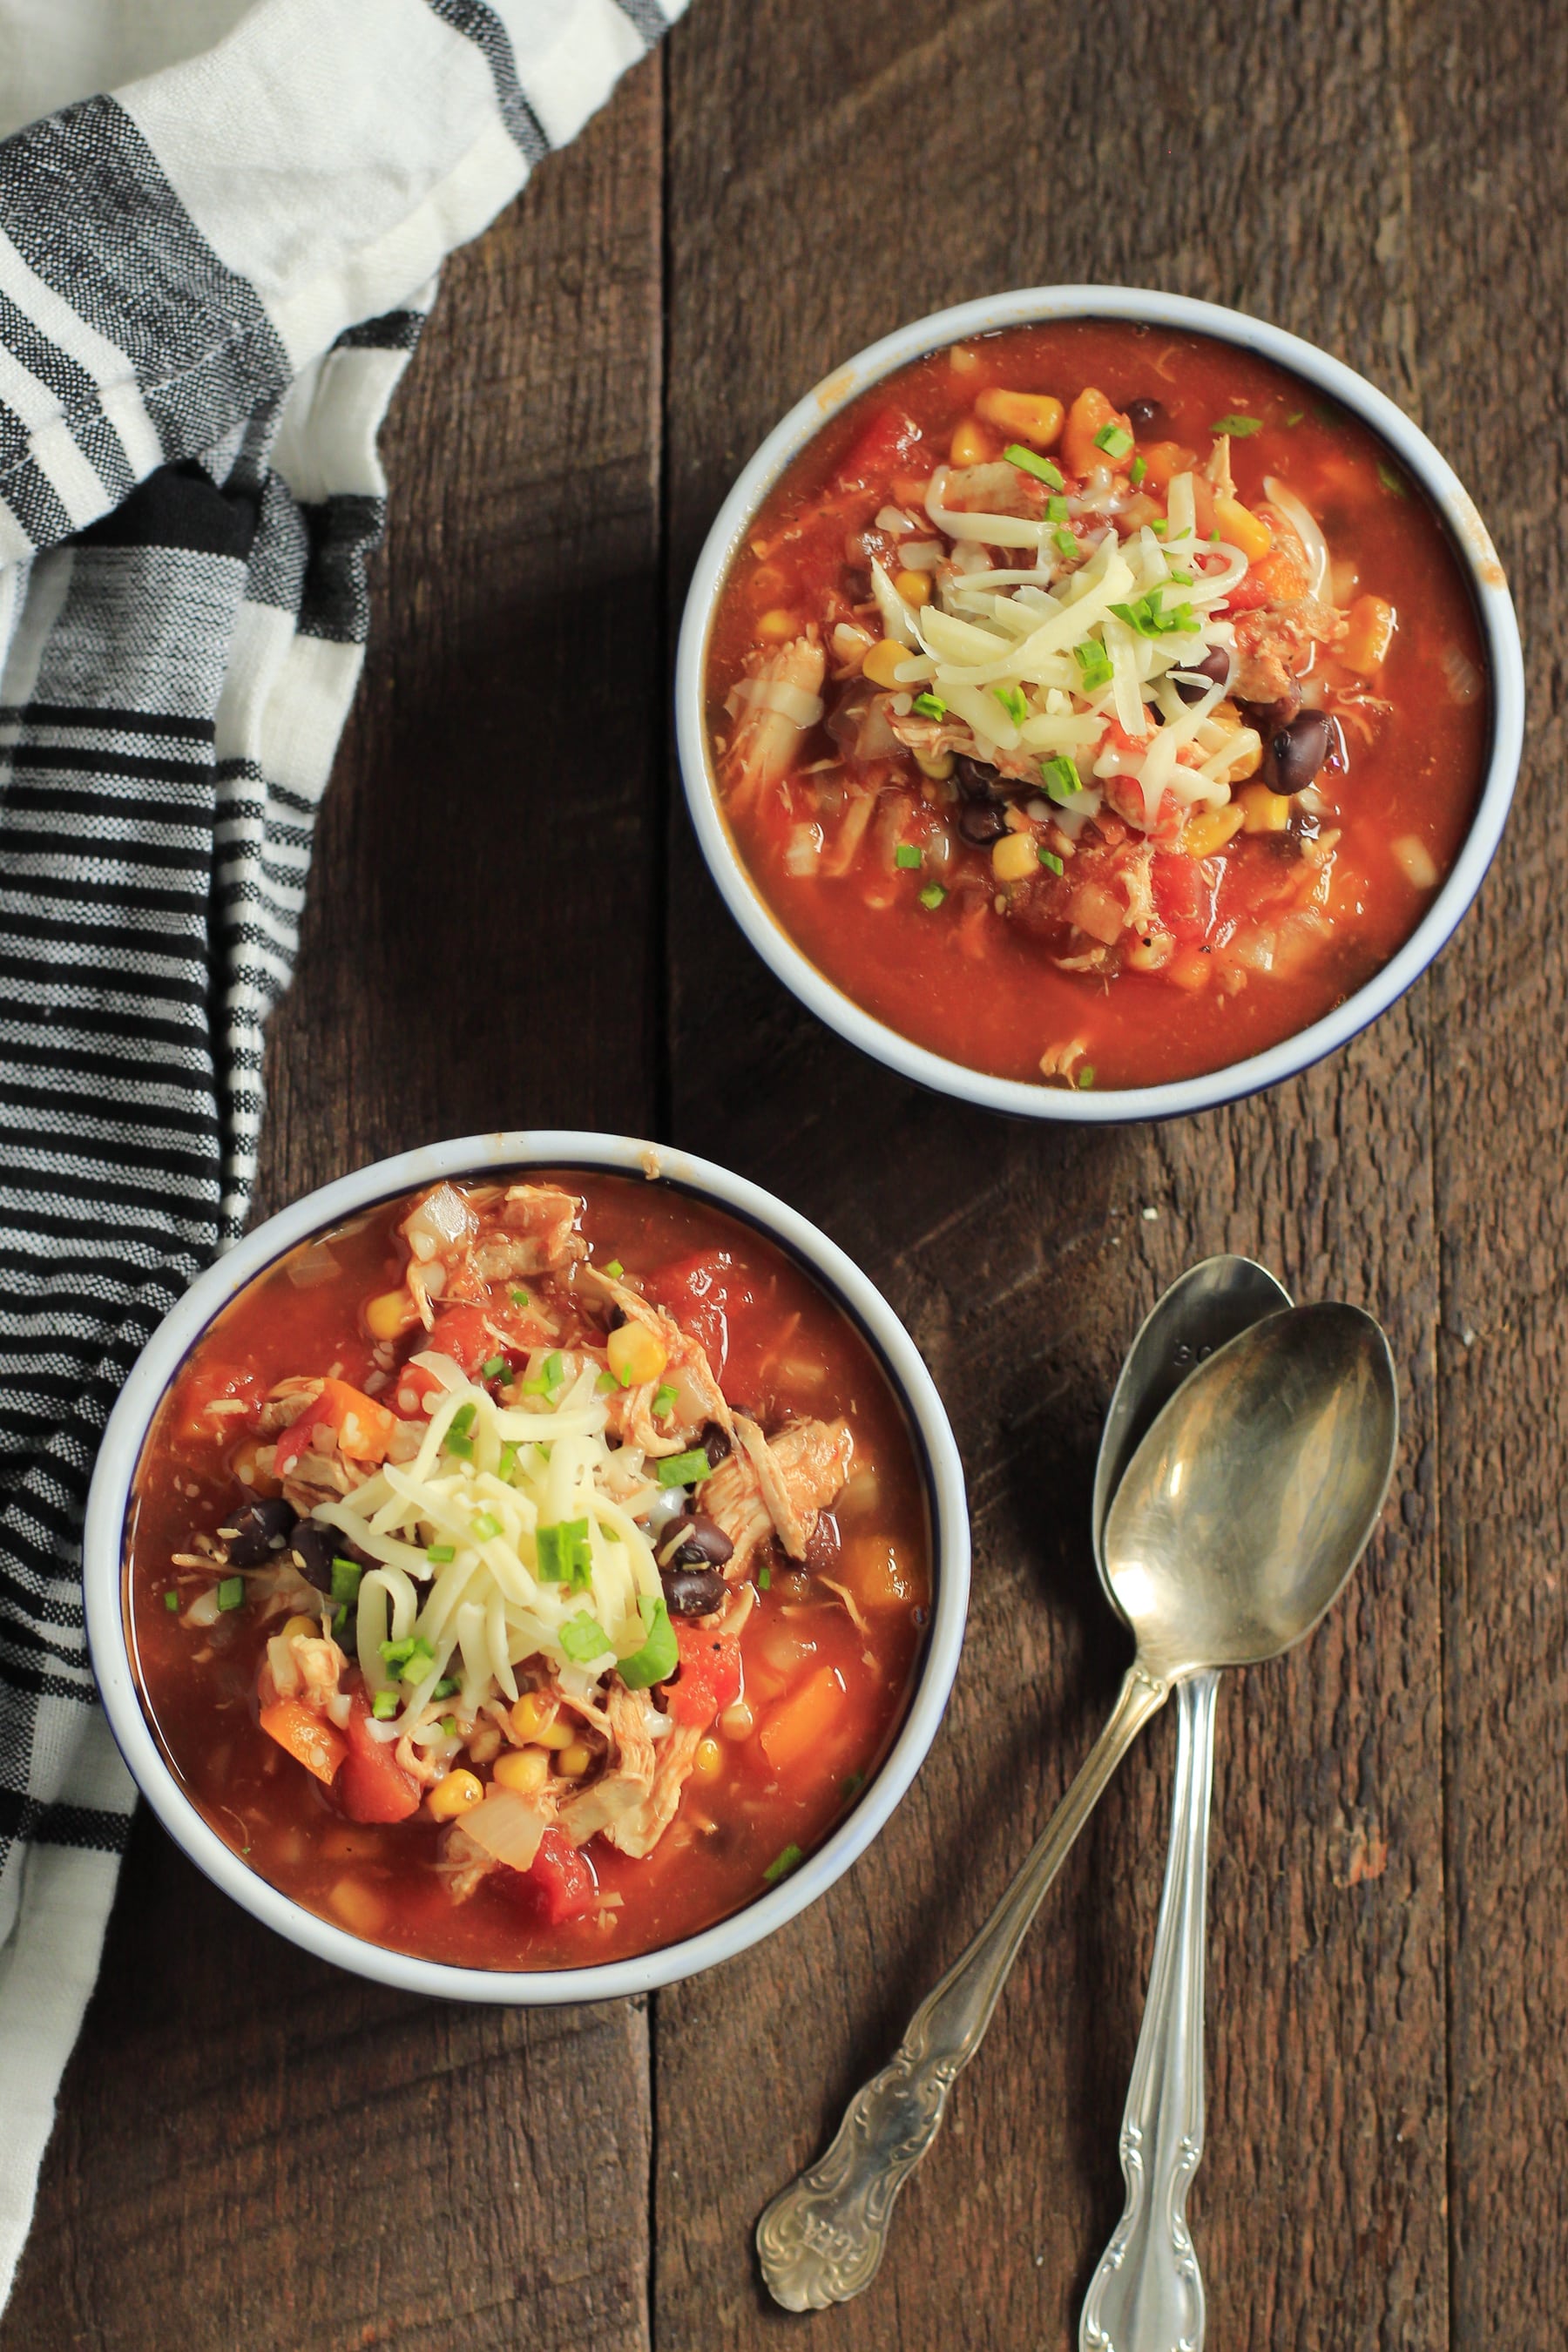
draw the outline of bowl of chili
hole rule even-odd
[[[860,1050],[928,1087],[1010,1115],[1098,1123],[1195,1112],[1285,1080],[1345,1043],[1407,990],[1447,942],[1480,887],[1511,803],[1523,732],[1519,630],[1500,564],[1475,507],[1439,452],[1387,397],[1331,355],[1262,320],[1173,294],[1110,287],[1058,287],[978,299],[914,322],[851,358],[790,410],[742,471],[712,525],[689,588],[676,667],[677,737],[689,809],[709,869],[750,944],[799,1000]]]
[[[917,1349],[879,1291],[842,1251],[785,1203],[712,1163],[634,1139],[555,1131],[484,1135],[414,1150],[327,1184],[266,1222],[196,1281],[148,1343],[110,1419],[89,1496],[83,1555],[89,1644],[113,1734],[142,1791],[187,1856],[256,1917],[321,1958],[407,1990],[525,2005],[623,1996],[667,1983],[740,1953],[823,1895],[881,1830],[929,1751],[952,1688],[967,1610],[969,1543],[963,1473],[945,1412]]]

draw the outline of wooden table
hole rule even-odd
[[[1162,1873],[1174,1723],[1156,1724],[1069,1861],[868,2296],[848,2311],[787,2320],[759,2289],[751,2227],[1000,1891],[1100,1723],[1121,1659],[1085,1541],[1097,1427],[1123,1346],[1161,1285],[1216,1248],[1260,1254],[1300,1296],[1363,1302],[1391,1331],[1407,1423],[1395,1500],[1352,1591],[1303,1654],[1232,1684],[1220,1702],[1209,2000],[1209,2144],[1193,2201],[1215,2348],[1544,2351],[1568,2331],[1568,1988],[1564,1769],[1563,1035],[1568,949],[1552,843],[1568,847],[1562,622],[1568,14],[1473,0],[1337,0],[1305,12],[892,0],[697,0],[689,19],[484,240],[458,258],[386,439],[393,495],[366,677],[323,822],[297,984],[271,1029],[266,1209],[372,1156],[493,1125],[597,1125],[678,1139],[777,1189],[856,1255],[909,1321],[952,1412],[971,1484],[977,1559],[969,1643],[945,1730],[891,1828],[828,1899],[742,1961],[645,2002],[531,2014],[423,2004],[335,1974],[249,1923],[140,1820],[0,2352],[706,2352],[773,2344],[863,2352],[1070,2347],[1088,2272],[1121,2208],[1116,2145]],[[689,562],[729,480],[775,416],[837,359],[906,319],[974,292],[1060,278],[1153,284],[1240,305],[1324,343],[1395,395],[1448,454],[1491,521],[1526,624],[1534,719],[1519,814],[1479,907],[1430,978],[1351,1049],[1267,1098],[1159,1129],[1027,1130],[922,1097],[837,1044],[773,984],[720,908],[681,814],[668,741],[672,641]]]

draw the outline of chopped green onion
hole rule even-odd
[[[1292,428],[1300,425],[1303,421],[1305,411],[1296,410],[1287,414],[1283,420],[1285,426]]]
[[[552,1396],[563,1381],[563,1365],[561,1352],[552,1350],[546,1357],[539,1373],[523,1383],[524,1394]]]
[[[620,1677],[629,1689],[642,1689],[668,1679],[680,1664],[679,1647],[663,1596],[637,1595],[637,1605],[644,1627],[644,1640],[637,1649],[617,1662]]]
[[[1069,520],[1068,503],[1065,496],[1053,496],[1047,499],[1047,518],[1052,523],[1067,523]]]
[[[488,1360],[481,1368],[481,1377],[487,1380],[497,1378],[506,1368],[506,1359],[498,1353]]]
[[[616,1373],[607,1369],[599,1374],[595,1381],[595,1393],[602,1395],[619,1391],[623,1384]]]
[[[448,1738],[456,1738],[458,1734],[458,1727],[456,1717],[449,1715],[440,1719],[440,1727],[444,1734]]]
[[[939,720],[946,716],[949,705],[940,696],[931,691],[923,691],[913,698],[912,709],[915,713],[934,720]]]
[[[1169,527],[1167,519],[1156,519],[1148,527],[1158,539],[1163,539],[1167,534]]]
[[[1005,688],[998,686],[992,688],[994,696],[1016,726],[1021,726],[1027,715],[1027,705],[1022,688],[1018,687]]]
[[[1185,585],[1195,585],[1194,574],[1182,571],[1172,571],[1169,575],[1170,581],[1177,584]]]
[[[379,1644],[379,1654],[385,1664],[395,1667],[401,1667],[413,1654],[415,1644],[413,1637],[407,1637],[400,1641],[395,1641],[389,1638]]]
[[[1065,528],[1058,528],[1053,534],[1056,549],[1064,557],[1073,557],[1079,551],[1079,542],[1071,530]]]
[[[1107,423],[1095,436],[1094,446],[1118,461],[1131,451],[1133,446],[1133,436],[1131,432],[1112,420]]]
[[[678,1391],[674,1386],[666,1383],[659,1386],[656,1391],[652,1402],[652,1412],[655,1417],[664,1417],[672,1412],[678,1398]]]
[[[1076,1083],[1080,1089],[1093,1088],[1096,1078],[1096,1071],[1092,1065],[1084,1064],[1077,1073]]]
[[[460,1433],[454,1436],[449,1432],[444,1442],[444,1450],[461,1460],[472,1458],[474,1449],[472,1438]]]
[[[1131,603],[1112,604],[1109,610],[1136,634],[1153,641],[1165,636],[1194,634],[1199,626],[1191,604],[1182,603],[1166,611],[1163,603],[1165,583],[1160,583]]]
[[[612,1279],[619,1279],[625,1272],[623,1264],[617,1259],[612,1259],[603,1269],[605,1276]]]
[[[503,1483],[510,1483],[520,1448],[518,1441],[507,1440],[502,1443],[498,1465],[497,1475]]]
[[[920,868],[923,854],[919,847],[911,845],[899,845],[895,851],[895,864],[900,868],[908,870]]]
[[[1229,436],[1233,437],[1248,437],[1262,430],[1261,420],[1249,415],[1230,413],[1215,421],[1209,429],[1217,436]]]
[[[501,1523],[492,1513],[481,1512],[475,1515],[470,1521],[470,1531],[481,1540],[491,1540],[501,1534]]]
[[[172,1612],[177,1612],[181,1604],[178,1591],[172,1589],[164,1594],[164,1605],[166,1610]]]
[[[331,1596],[334,1602],[349,1605],[356,1603],[363,1572],[362,1568],[351,1559],[334,1556],[331,1565]]]
[[[470,1429],[475,1419],[477,1407],[470,1402],[459,1407],[453,1416],[448,1427],[450,1432],[462,1435]]]
[[[372,1698],[372,1714],[377,1721],[387,1721],[397,1714],[401,1702],[396,1690],[391,1686],[376,1690]]]
[[[1043,764],[1042,778],[1047,795],[1058,805],[1066,806],[1083,788],[1074,762],[1064,754],[1059,754]]]
[[[458,1679],[447,1675],[437,1683],[431,1695],[433,1699],[438,1701],[454,1694],[459,1687]]]
[[[865,1784],[865,1774],[859,1771],[856,1771],[849,1774],[841,1783],[840,1796],[846,1801],[852,1799]]]
[[[397,1672],[400,1680],[416,1684],[434,1660],[434,1653],[428,1642],[421,1635],[397,1641],[384,1641],[378,1646],[384,1662]]]
[[[521,1311],[529,1310],[531,1302],[526,1290],[520,1288],[513,1288],[510,1292],[510,1300],[513,1307]]]
[[[920,903],[929,910],[934,910],[942,906],[947,895],[946,890],[940,885],[932,883],[922,888],[919,894]]]
[[[1383,486],[1394,495],[1402,499],[1407,496],[1406,488],[1402,478],[1385,463],[1380,461],[1377,467],[1378,479]]]
[[[771,1590],[772,1577],[771,1565],[764,1564],[758,1572],[756,1581],[758,1590],[763,1593]]]
[[[658,1461],[655,1466],[658,1483],[661,1489],[700,1483],[710,1475],[710,1464],[704,1449],[697,1448]]]
[[[441,1565],[449,1564],[455,1558],[455,1546],[450,1544],[434,1544],[426,1548],[426,1558],[433,1565]]]
[[[770,1885],[777,1883],[795,1869],[803,1859],[803,1850],[798,1844],[791,1843],[764,1868],[763,1878]]]
[[[540,1581],[555,1583],[568,1582],[574,1590],[585,1589],[591,1578],[592,1556],[588,1519],[584,1518],[540,1526],[536,1528],[536,1554]]]
[[[1073,649],[1075,659],[1080,670],[1080,688],[1086,693],[1093,693],[1110,683],[1113,674],[1113,666],[1106,648],[1098,641],[1090,639],[1075,646]]]
[[[1061,877],[1065,870],[1062,858],[1043,845],[1037,852],[1039,862],[1055,875]]]
[[[1147,460],[1141,455],[1134,457],[1130,471],[1130,484],[1134,488],[1140,488],[1147,473]]]
[[[1022,445],[1015,443],[1007,446],[1003,453],[1005,459],[1023,471],[1047,484],[1052,489],[1059,491],[1065,487],[1065,478],[1058,467],[1050,459],[1043,457]]]
[[[612,1645],[596,1620],[585,1612],[580,1612],[562,1624],[559,1636],[560,1646],[566,1658],[579,1664],[586,1664],[612,1650]]]
[[[216,1605],[220,1612],[231,1611],[243,1605],[245,1598],[245,1585],[243,1577],[236,1575],[221,1580],[216,1590]]]
[[[336,1609],[332,1618],[332,1629],[334,1635],[341,1633],[345,1629],[350,1613],[350,1610],[346,1605]]]

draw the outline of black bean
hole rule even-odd
[[[294,1528],[297,1515],[287,1500],[278,1497],[258,1497],[234,1515],[230,1523],[234,1532],[227,1538],[227,1559],[232,1567],[246,1568],[259,1565],[282,1550]]]
[[[1212,683],[1223,686],[1227,682],[1230,672],[1230,657],[1225,646],[1215,646],[1208,652],[1201,662],[1186,666]],[[1186,703],[1196,703],[1207,688],[1173,677],[1173,683],[1179,697]]]
[[[1325,763],[1331,745],[1331,724],[1325,712],[1309,708],[1268,738],[1259,777],[1276,793],[1288,797],[1307,789]]]
[[[292,1556],[307,1581],[320,1591],[330,1591],[332,1584],[331,1561],[337,1556],[351,1557],[350,1548],[340,1534],[312,1518],[306,1517],[292,1531]]]
[[[1160,402],[1143,395],[1130,402],[1125,413],[1135,433],[1142,434],[1153,424],[1160,411]]]
[[[612,1332],[625,1326],[628,1319],[626,1311],[617,1304],[613,1306],[606,1320],[606,1330]]]
[[[660,1566],[700,1567],[721,1567],[733,1556],[733,1542],[715,1521],[702,1513],[691,1513],[669,1523],[660,1550]]]
[[[970,802],[961,806],[957,819],[958,831],[965,842],[976,846],[987,846],[999,839],[1009,830],[1005,806],[994,802]]]
[[[988,763],[977,761],[966,755],[958,755],[955,765],[956,778],[962,792],[967,798],[982,800],[1004,790],[1003,782],[997,770]]]
[[[701,1432],[701,1447],[707,1456],[710,1469],[715,1467],[731,1454],[731,1448],[730,1437],[721,1425],[716,1422],[708,1422]]]
[[[672,1617],[691,1617],[710,1614],[721,1605],[728,1589],[723,1578],[715,1568],[663,1568],[660,1572],[667,1609]]]

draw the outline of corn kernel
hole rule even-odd
[[[541,1699],[537,1694],[527,1691],[516,1701],[510,1711],[510,1721],[519,1738],[552,1749],[561,1749],[570,1745],[574,1736],[571,1728],[562,1722],[552,1704]]]
[[[929,572],[901,570],[895,575],[893,585],[905,603],[918,608],[929,604],[931,594],[931,576]]]
[[[951,347],[948,355],[949,365],[955,374],[971,374],[979,371],[981,364],[980,356],[971,349],[961,344]]]
[[[1199,992],[1207,986],[1211,976],[1212,958],[1204,954],[1200,949],[1194,947],[1178,951],[1165,968],[1168,979],[1189,992]]]
[[[302,1613],[291,1615],[281,1628],[283,1638],[300,1636],[310,1638],[320,1638],[321,1630],[320,1620]]]
[[[722,1750],[718,1740],[710,1736],[704,1738],[697,1748],[694,1759],[694,1769],[699,1778],[709,1780],[717,1780],[723,1767]]]
[[[372,1337],[380,1341],[394,1341],[420,1318],[407,1290],[401,1289],[380,1295],[369,1301],[364,1309],[365,1325]]]
[[[521,1795],[533,1794],[542,1788],[549,1773],[549,1759],[545,1750],[538,1747],[509,1751],[496,1759],[491,1776],[495,1785]]]
[[[1272,535],[1267,523],[1235,498],[1220,495],[1215,500],[1215,521],[1223,539],[1237,547],[1249,562],[1257,562],[1268,554],[1273,545]]]
[[[944,782],[952,775],[955,764],[954,755],[951,751],[931,754],[916,752],[913,756],[921,773],[931,782]]]
[[[950,446],[950,460],[954,467],[967,467],[988,462],[998,455],[997,444],[976,420],[973,417],[963,419],[955,429]]]
[[[1039,871],[1039,863],[1033,837],[1030,834],[1008,832],[996,842],[992,851],[993,873],[1000,882],[1018,881]]]
[[[482,1802],[484,1798],[484,1787],[475,1774],[465,1769],[458,1769],[448,1773],[429,1790],[426,1800],[426,1810],[433,1818],[443,1822],[451,1821]]]
[[[629,1321],[610,1333],[605,1346],[609,1367],[625,1387],[645,1385],[659,1379],[668,1365],[668,1350],[658,1332],[640,1323]]]
[[[570,1778],[580,1778],[589,1770],[594,1759],[593,1750],[582,1740],[574,1739],[559,1752],[556,1768],[563,1775]]]
[[[900,666],[914,658],[910,649],[891,639],[884,638],[873,646],[864,658],[861,672],[882,688],[892,688],[896,684],[896,671]]]
[[[1288,797],[1275,793],[1265,784],[1254,783],[1247,786],[1237,796],[1236,803],[1243,812],[1243,831],[1248,834],[1270,834],[1285,831],[1289,819],[1290,804]]]
[[[1127,968],[1139,971],[1151,972],[1162,970],[1169,963],[1174,952],[1174,941],[1171,934],[1156,931],[1145,938],[1138,939],[1124,951],[1123,961]]]
[[[1348,631],[1338,650],[1338,657],[1347,667],[1363,676],[1374,675],[1382,667],[1391,647],[1396,625],[1395,609],[1381,597],[1369,594],[1358,597],[1350,609]]]
[[[1242,830],[1245,821],[1245,811],[1233,803],[1217,809],[1209,809],[1188,819],[1182,832],[1181,846],[1190,856],[1200,858],[1212,856],[1224,846]]]
[[[725,1707],[719,1717],[719,1727],[725,1738],[732,1741],[742,1741],[752,1735],[755,1720],[752,1709],[744,1699],[737,1699]]]
[[[1063,404],[1053,396],[994,389],[982,393],[975,401],[976,415],[1013,439],[1025,441],[1040,449],[1052,446],[1060,436],[1065,417]]]
[[[785,607],[773,607],[762,613],[754,625],[756,636],[767,641],[781,642],[792,639],[800,633],[800,622],[797,614]]]

